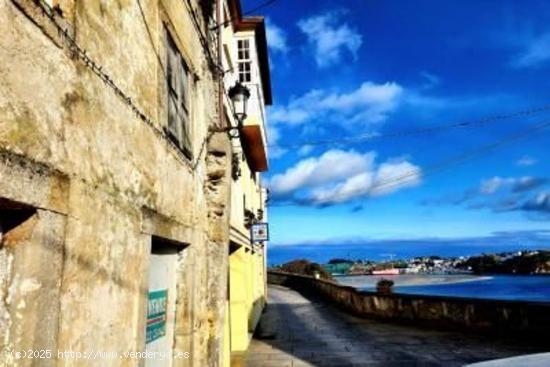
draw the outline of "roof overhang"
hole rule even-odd
[[[255,172],[263,172],[268,170],[267,156],[260,126],[258,125],[247,125],[242,128],[240,134],[242,146],[251,170]]]
[[[260,72],[262,81],[262,86],[264,97],[265,105],[272,105],[272,94],[270,72],[268,52],[267,39],[266,33],[265,18],[261,16],[242,17],[242,12],[240,2],[239,0],[229,0],[230,13],[232,18],[232,23],[236,32],[243,31],[254,31],[255,35],[255,40],[259,61]]]

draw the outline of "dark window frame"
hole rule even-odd
[[[191,72],[170,32],[166,28],[165,33],[166,61],[165,66],[166,101],[167,121],[166,132],[171,141],[181,150],[188,159],[192,159],[191,104]]]

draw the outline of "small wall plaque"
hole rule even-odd
[[[269,228],[268,223],[256,223],[252,225],[251,230],[251,238],[253,243],[256,242],[268,241],[269,239]]]
[[[146,342],[147,344],[166,335],[166,319],[167,297],[167,289],[148,292],[148,310],[147,315],[146,338]]]

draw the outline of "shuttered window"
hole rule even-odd
[[[188,157],[191,158],[190,113],[189,109],[190,89],[189,70],[184,61],[174,41],[167,30],[166,33],[166,48],[167,52],[166,73],[167,98],[168,116],[167,131],[169,136]]]

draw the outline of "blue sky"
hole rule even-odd
[[[532,130],[550,119],[550,110],[457,128],[393,137],[386,135],[461,122],[475,122],[486,117],[512,113],[550,104],[550,3],[543,1],[439,1],[309,0],[280,0],[258,12],[267,15],[274,102],[269,110],[270,170],[265,180],[271,191],[270,223],[272,246],[312,243],[346,243],[377,240],[486,238],[493,236],[500,241],[519,241],[526,232],[548,235],[544,230],[550,229],[550,129]],[[312,145],[302,143],[362,137],[362,141]],[[243,2],[245,11],[262,2],[248,0]],[[465,156],[470,159],[458,165],[455,158]],[[496,149],[489,149],[491,144],[507,142]]]

